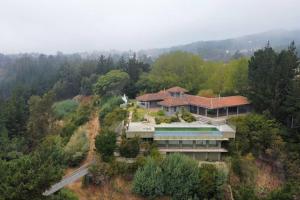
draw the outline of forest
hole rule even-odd
[[[155,60],[145,56],[138,57],[134,54],[125,56],[119,55],[100,56],[96,58],[77,55],[65,55],[61,53],[54,55],[31,54],[15,55],[0,55],[0,200],[26,200],[30,199],[71,200],[79,199],[71,189],[63,189],[50,196],[42,196],[43,192],[63,177],[65,168],[78,166],[88,155],[90,145],[86,134],[87,124],[96,113],[99,118],[101,129],[95,141],[95,148],[100,161],[93,165],[90,170],[90,176],[83,178],[83,186],[96,185],[100,187],[118,176],[130,178],[131,191],[135,196],[151,199],[169,197],[173,199],[223,199],[227,189],[223,186],[231,185],[234,199],[241,200],[287,200],[300,199],[300,71],[299,60],[294,42],[286,48],[276,52],[269,43],[262,49],[256,51],[252,57],[234,56],[228,62],[216,61],[206,61],[199,56],[188,52],[176,51],[161,55]],[[209,164],[198,167],[196,161],[177,153],[162,159],[154,145],[146,145],[144,156],[137,155],[140,149],[139,140],[122,140],[120,147],[121,155],[128,158],[137,157],[135,163],[129,164],[115,160],[113,154],[116,147],[117,138],[114,131],[119,122],[126,119],[128,115],[127,111],[120,108],[121,101],[120,96],[126,94],[132,100],[138,95],[170,87],[177,85],[188,89],[189,93],[208,97],[234,95],[242,95],[248,97],[253,107],[253,112],[247,116],[234,117],[229,121],[237,127],[236,139],[228,144],[230,150],[226,161],[229,165],[226,178],[223,172]],[[264,190],[257,187],[256,172],[256,162],[266,162],[280,178],[281,184],[274,189]]]

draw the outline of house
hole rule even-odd
[[[163,124],[157,125],[149,123],[143,122],[131,122],[128,127],[126,131],[126,137],[129,138],[138,137],[144,140],[148,141],[150,140],[156,142],[159,150],[162,154],[169,154],[177,152],[185,154],[199,160],[218,161],[222,159],[222,154],[226,153],[227,151],[225,147],[226,145],[226,141],[235,138],[235,129],[227,124],[215,125],[204,124],[199,122],[187,123],[182,122],[167,124]]]
[[[192,113],[209,117],[217,117],[233,115],[237,115],[249,112],[251,108],[250,109],[250,104],[247,98],[242,96],[236,96],[218,97],[210,98],[187,94],[187,90],[183,88],[179,87],[173,87],[166,90],[162,90],[156,93],[148,93],[137,97],[138,105],[145,108],[156,108],[160,107],[164,110],[166,114],[170,115],[174,114],[184,108]]]

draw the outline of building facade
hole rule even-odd
[[[178,123],[164,124],[158,125],[142,122],[131,122],[126,131],[126,137],[129,138],[138,137],[143,140],[150,141],[154,141],[157,145],[160,152],[164,154],[169,154],[179,152],[190,156],[197,160],[218,161],[222,159],[222,154],[227,152],[225,145],[229,140],[235,138],[235,130],[230,126],[226,124],[218,125],[213,125],[203,124],[198,122],[188,123],[184,123],[182,122]]]
[[[194,114],[210,117],[220,117],[233,115],[237,115],[249,112],[251,108],[249,102],[247,98],[242,96],[236,96],[220,97],[210,98],[192,95],[186,94],[187,90],[183,88],[178,87],[174,87],[166,90],[163,90],[156,93],[150,93],[142,95],[136,98],[139,106],[146,108],[157,108],[159,107],[164,110],[167,115],[172,115],[181,110],[185,109]]]

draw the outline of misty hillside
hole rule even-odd
[[[170,47],[171,48],[163,48],[144,50],[140,51],[139,53],[148,55],[154,58],[158,57],[159,55],[167,52],[179,50],[184,51],[191,52],[199,55],[207,60],[228,60],[238,52],[244,55],[248,56],[252,55],[254,51],[265,46],[269,40],[271,45],[274,49],[279,50],[287,47],[290,42],[294,40],[298,48],[296,49],[300,49],[300,30],[289,31],[283,30],[274,30],[271,31],[255,34],[234,38],[222,40],[200,41],[188,44]]]

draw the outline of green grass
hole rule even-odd
[[[74,112],[78,108],[79,104],[77,101],[71,99],[67,99],[69,100],[66,100],[54,103],[53,108],[54,115],[59,119],[61,119],[65,117]]]
[[[155,128],[155,131],[190,131],[201,132],[214,131],[218,131],[218,129],[213,127],[198,127],[200,128],[196,127],[159,127]]]
[[[89,149],[89,141],[87,135],[87,130],[84,128],[86,127],[79,127],[71,137],[64,149],[66,157],[67,163],[71,166],[75,166],[79,164],[86,156]]]

